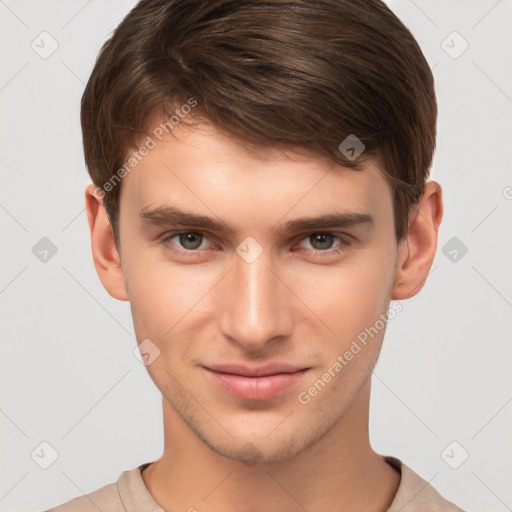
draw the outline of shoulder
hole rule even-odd
[[[401,479],[399,487],[392,503],[386,512],[396,512],[400,511],[415,512],[466,512],[440,495],[430,483],[425,480],[400,460],[394,457],[389,456],[385,456],[386,463],[387,462],[401,473]]]
[[[45,512],[96,512],[100,510],[104,512],[117,512],[124,511],[118,492],[116,483],[112,483],[101,488],[89,494],[77,497],[65,503],[50,509]]]
[[[125,511],[119,491],[118,483],[124,478],[125,473],[130,473],[131,471],[123,473],[117,482],[111,483],[88,494],[77,497],[69,501],[50,509],[44,512],[98,512],[99,509],[103,512],[123,512]]]
[[[146,487],[142,477],[141,473],[150,463],[150,461],[132,469],[124,471],[116,482],[104,486],[88,494],[80,496],[44,512],[140,512],[144,511],[159,512],[164,512],[156,503]]]

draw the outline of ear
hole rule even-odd
[[[87,216],[91,235],[91,242],[94,264],[99,277],[103,285],[109,294],[116,299],[125,301],[128,300],[128,295],[126,290],[124,276],[122,271],[120,255],[115,244],[112,228],[104,206],[102,195],[98,193],[98,188],[94,185],[89,185],[86,189],[85,196]]]
[[[431,181],[426,183],[425,189],[420,201],[416,204],[411,213],[408,225],[408,233],[405,239],[401,241],[399,245],[396,271],[392,294],[392,300],[400,300],[412,297],[418,293],[424,285],[430,270],[437,248],[438,230],[443,216],[442,191],[440,186],[437,182]]]

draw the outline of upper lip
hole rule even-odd
[[[307,369],[307,368],[292,365],[285,363],[276,362],[260,366],[249,366],[242,364],[233,364],[211,365],[206,367],[207,369],[218,372],[251,377],[258,377],[286,373],[293,373]]]

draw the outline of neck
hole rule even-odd
[[[164,398],[163,404],[165,440],[163,456],[147,467],[142,475],[145,484],[155,500],[164,510],[196,510],[200,512],[219,511],[232,512],[242,510],[249,512],[265,510],[269,512],[291,510],[314,512],[324,510],[363,510],[374,512],[385,512],[393,500],[400,482],[400,474],[386,463],[381,455],[374,452],[369,443],[368,429],[370,384],[369,379],[347,410],[334,426],[318,440],[291,459],[275,462],[263,462],[250,465],[230,459],[214,451],[195,435]]]

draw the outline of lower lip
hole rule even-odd
[[[283,373],[258,377],[249,377],[238,375],[223,373],[207,369],[208,372],[216,384],[235,397],[248,400],[267,400],[275,397],[281,394],[301,379],[308,369],[292,373]]]

